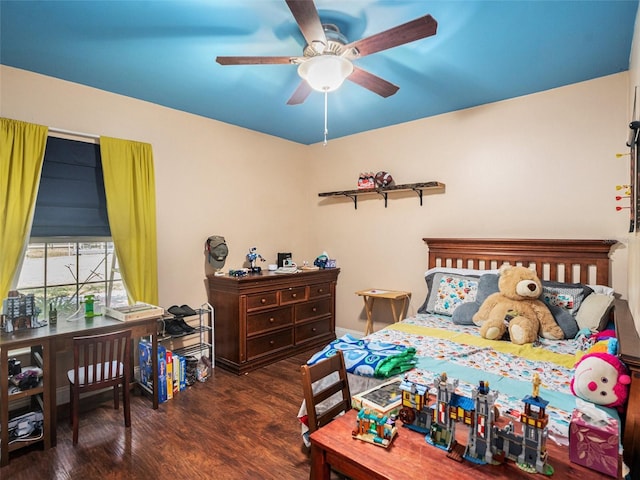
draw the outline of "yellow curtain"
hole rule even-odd
[[[0,117],[0,301],[7,297],[8,292],[17,282],[20,267],[30,233],[48,133],[48,127]]]
[[[154,169],[152,149],[150,144],[106,137],[100,137],[100,147],[110,228],[119,264],[120,272],[128,294],[129,302],[134,303],[138,301],[158,305],[157,251],[156,228],[156,206]]]

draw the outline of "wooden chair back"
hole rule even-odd
[[[81,392],[95,390],[122,384],[128,384],[130,380],[131,344],[131,330],[125,330],[112,333],[92,336],[74,337],[73,341],[74,359],[74,365],[72,382]]]
[[[119,409],[119,391],[122,386],[125,421],[126,428],[131,425],[130,415],[129,388],[131,381],[131,330],[125,330],[112,333],[78,337],[73,337],[73,352],[74,360],[73,369],[67,372],[70,388],[71,421],[73,428],[73,445],[78,443],[79,409],[79,398],[82,393],[113,387],[114,409]]]
[[[351,397],[344,359],[342,351],[338,351],[335,355],[320,361],[313,365],[301,365],[301,371],[302,383],[308,418],[308,425],[310,433],[327,424],[338,415],[351,409]],[[314,388],[315,382],[319,383]]]

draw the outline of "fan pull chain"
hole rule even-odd
[[[327,122],[328,110],[327,105],[328,91],[325,90],[324,107],[324,139],[323,146],[325,146],[326,148],[327,143],[327,139],[328,131]]]

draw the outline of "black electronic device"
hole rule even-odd
[[[21,362],[15,358],[10,358],[8,361],[8,375],[11,376],[20,374],[22,370],[21,367]]]
[[[278,253],[277,256],[277,265],[278,267],[282,267],[284,266],[284,262],[286,259],[290,259],[292,258],[292,254],[290,253]]]

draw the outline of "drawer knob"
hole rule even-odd
[[[274,345],[275,343],[272,339],[269,343],[270,345]]]
[[[296,298],[297,297],[297,293],[292,293],[292,298]]]
[[[314,334],[317,330],[317,327],[316,329],[315,327],[311,329],[313,333],[314,331]]]
[[[272,323],[276,320],[275,319],[274,317],[270,317],[269,320],[270,323]]]
[[[312,310],[312,312],[315,312],[313,313],[317,312],[317,307],[313,307]]]
[[[319,288],[318,291],[318,293],[323,293],[324,291],[324,289],[323,288]]]
[[[265,298],[261,298],[260,302],[262,303],[260,304],[263,304],[267,303],[267,299]]]

